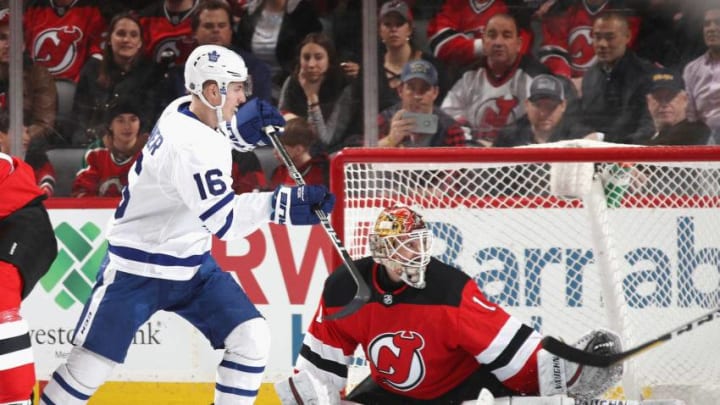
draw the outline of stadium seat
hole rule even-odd
[[[64,148],[60,149],[51,149],[47,151],[48,157],[55,170],[56,174],[55,197],[69,197],[71,192],[73,180],[81,166],[83,157],[86,150],[85,148]]]

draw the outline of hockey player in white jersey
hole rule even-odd
[[[108,254],[100,268],[91,298],[86,303],[75,330],[74,347],[66,361],[53,374],[41,397],[42,405],[83,405],[110,375],[114,365],[123,362],[136,330],[159,310],[174,312],[193,324],[210,342],[215,349],[224,349],[223,359],[218,367],[214,401],[216,405],[253,403],[260,387],[269,350],[270,333],[266,322],[235,280],[220,269],[210,254],[211,235],[227,240],[244,236],[268,221],[298,225],[319,223],[312,207],[319,206],[329,214],[335,199],[324,186],[280,187],[273,193],[248,193],[235,195],[231,186],[231,148],[246,150],[268,141],[263,128],[269,125],[281,127],[285,123],[280,113],[267,102],[256,100],[246,102],[247,69],[242,59],[229,49],[213,45],[196,47],[188,58],[185,67],[185,85],[190,94],[176,100],[163,112],[139,158],[130,171],[128,181],[108,232]]]

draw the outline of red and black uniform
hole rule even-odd
[[[231,175],[233,180],[232,188],[236,194],[261,190],[265,189],[267,183],[265,174],[263,170],[260,162],[256,154],[252,151],[246,152],[241,152],[234,150],[232,152],[232,171]]]
[[[475,40],[483,38],[487,22],[496,14],[510,14],[509,1],[500,0],[478,1],[472,0],[445,0],[441,9],[429,22],[427,30],[427,35],[432,53],[437,59],[451,66],[467,66],[477,61],[480,55]],[[523,22],[518,21],[522,43],[521,54],[529,53],[533,40],[533,36],[531,31],[523,27]]]
[[[543,41],[539,50],[539,58],[554,74],[569,77],[581,77],[596,61],[591,34],[593,22],[603,11],[612,10],[620,12],[628,12],[623,1],[610,0],[597,7],[592,7],[583,0],[570,5],[566,8],[558,7],[544,16],[542,22]],[[641,20],[635,16],[628,16],[632,38],[629,45],[633,46],[638,34]]]
[[[33,60],[46,67],[51,74],[57,79],[65,79],[77,82],[81,70],[87,59],[93,56],[101,57],[102,51],[103,36],[106,29],[106,23],[97,4],[94,0],[78,0],[66,7],[53,6],[52,0],[39,0],[30,4],[24,13],[24,23],[25,44]]]
[[[30,398],[35,381],[34,367],[28,326],[19,313],[21,300],[29,294],[37,282],[48,270],[57,253],[57,246],[52,225],[47,212],[42,203],[46,196],[36,183],[32,168],[20,159],[0,153],[0,236],[0,403],[25,401]]]
[[[195,42],[191,25],[191,16],[199,1],[196,0],[189,10],[176,14],[169,13],[165,6],[164,1],[156,1],[140,12],[140,21],[143,32],[144,47],[147,57],[153,61],[171,66],[182,66],[195,46]]]
[[[297,167],[298,171],[301,173],[307,184],[316,185],[329,185],[329,163],[327,154],[323,153],[319,153],[306,163]],[[273,189],[280,185],[295,185],[295,182],[289,173],[287,166],[281,164],[276,167],[272,174],[269,186]]]
[[[86,153],[85,158],[88,166],[78,172],[72,186],[72,195],[78,197],[120,197],[122,190],[128,183],[128,172],[139,154],[139,150],[130,157],[120,160],[115,158],[109,148],[98,148],[90,150]]]
[[[342,267],[333,272],[326,281],[319,309],[305,336],[295,369],[310,372],[323,383],[340,391],[345,386],[349,364],[356,347],[361,346],[369,363],[372,381],[365,380],[347,398],[364,403],[400,404],[433,403],[454,403],[476,399],[483,386],[503,394],[513,393],[536,394],[538,390],[536,354],[540,347],[540,335],[485,298],[475,282],[466,274],[435,259],[431,260],[426,271],[426,288],[419,289],[391,281],[385,269],[370,257],[354,262],[372,291],[369,302],[356,312],[339,320],[328,320],[324,318],[338,311],[351,300],[356,287],[350,274]]]

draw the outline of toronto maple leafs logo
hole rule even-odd
[[[220,56],[220,55],[217,51],[213,50],[212,52],[208,53],[208,55],[209,61],[213,62],[217,62]]]

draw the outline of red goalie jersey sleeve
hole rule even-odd
[[[334,321],[323,319],[329,314],[335,313],[350,300],[355,290],[352,279],[347,271],[335,271],[326,282],[321,305],[306,334],[295,369],[309,371],[324,383],[341,390],[345,385],[348,369],[356,346],[360,345],[368,362],[373,380],[385,390],[420,400],[436,399],[461,383],[481,367],[492,373],[511,390],[527,394],[536,394],[538,390],[536,356],[540,343],[540,335],[500,308],[486,300],[474,281],[461,271],[432,259],[426,271],[426,288],[415,289],[405,285],[393,291],[385,291],[380,286],[379,273],[387,271],[372,261],[371,257],[356,262],[359,270],[373,291],[370,301],[354,314]]]
[[[102,52],[103,35],[106,28],[106,24],[98,6],[93,0],[78,0],[70,7],[53,7],[50,0],[40,0],[29,5],[23,16],[25,39],[26,46],[30,53],[33,60],[46,67],[51,74],[57,79],[65,79],[77,82],[82,68],[89,57],[95,56],[100,57]]]
[[[476,46],[476,40],[482,39],[487,23],[493,15],[510,12],[508,6],[504,0],[493,0],[482,3],[471,0],[445,0],[441,9],[428,23],[427,33],[431,50],[434,56],[443,62],[453,65],[463,66],[476,62],[480,55],[479,42]],[[530,30],[519,27],[522,41],[522,47],[520,53],[524,55],[529,52],[533,41],[533,36]]]

